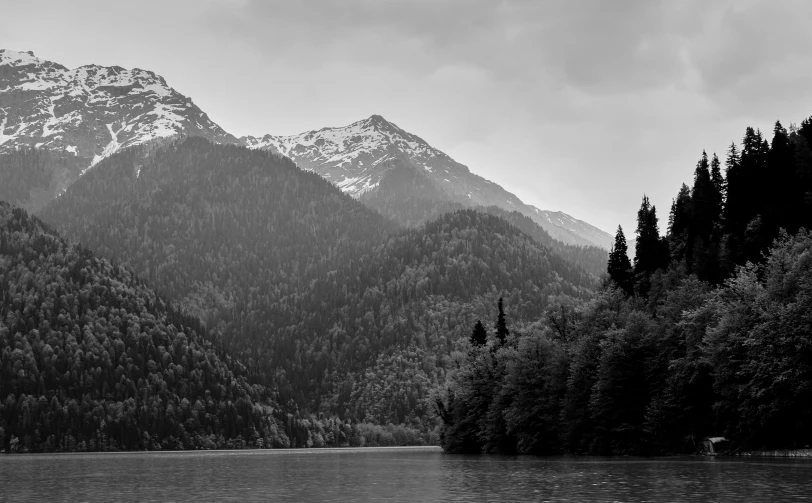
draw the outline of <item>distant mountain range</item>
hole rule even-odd
[[[59,64],[37,58],[33,53],[0,50],[0,154],[11,153],[22,147],[46,149],[64,158],[59,172],[53,173],[53,181],[46,192],[53,198],[61,193],[82,174],[101,160],[126,147],[156,142],[179,136],[201,136],[217,143],[243,145],[253,149],[269,150],[290,157],[300,168],[315,172],[356,198],[373,193],[394,166],[405,166],[423,173],[447,202],[467,207],[492,206],[526,215],[562,243],[608,249],[612,241],[611,235],[587,223],[560,212],[542,210],[527,204],[497,184],[472,173],[469,169],[415,135],[376,115],[343,127],[325,128],[292,136],[234,137],[215,123],[190,99],[169,86],[163,78],[147,70],[89,65],[70,70]]]

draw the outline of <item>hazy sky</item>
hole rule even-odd
[[[291,134],[327,126],[343,126],[377,112],[537,207],[564,211],[613,233],[619,222],[631,235],[642,195],[647,192],[658,208],[663,231],[671,201],[683,181],[691,182],[694,166],[703,149],[720,153],[750,125],[770,133],[777,118],[786,126],[812,114],[812,1],[623,0],[586,1],[368,0],[311,1],[223,0],[112,2],[0,0],[0,48],[27,50],[71,68],[90,63],[150,69],[164,76],[170,85],[190,97],[225,129],[236,135]]]

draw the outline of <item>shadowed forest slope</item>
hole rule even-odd
[[[200,138],[191,138],[150,153],[128,150],[103,161],[44,211],[42,217],[72,239],[76,239],[103,256],[128,265],[187,314],[201,318],[208,330],[221,335],[228,350],[241,356],[251,377],[278,388],[280,400],[310,410],[362,420],[369,415],[362,403],[404,401],[375,419],[380,422],[411,422],[429,428],[425,396],[443,378],[449,352],[477,317],[487,318],[500,294],[517,318],[538,315],[553,295],[588,296],[596,283],[595,278],[538,243],[502,219],[470,211],[452,213],[422,227],[404,231],[316,175],[301,171],[287,158],[234,146],[214,145]],[[395,375],[409,365],[426,386],[414,386],[392,379],[409,389],[371,389],[366,383]],[[401,370],[382,363],[400,354]],[[388,376],[368,375],[377,368]]]

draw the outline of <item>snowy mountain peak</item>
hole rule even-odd
[[[88,160],[87,167],[123,148],[178,135],[200,135],[216,141],[236,143],[236,139],[210,120],[191,100],[171,88],[162,77],[148,70],[123,68],[119,66],[84,65],[71,70],[61,65],[38,58],[31,52],[0,50],[0,154],[23,146],[42,148]]]
[[[39,66],[45,63],[34,55],[33,51],[16,51],[4,49],[0,49],[0,66],[22,67],[29,66]]]
[[[304,169],[315,171],[334,183],[346,192],[356,197],[376,187],[384,173],[392,166],[387,162],[398,158],[407,160],[431,172],[434,164],[451,160],[448,156],[436,149],[420,138],[406,131],[379,115],[373,115],[368,118],[340,127],[329,127],[290,136],[280,136],[266,135],[262,137],[247,136],[239,140],[250,148],[274,151],[292,158]]]
[[[500,186],[473,173],[464,165],[457,162],[419,137],[406,131],[380,115],[374,115],[341,127],[329,127],[290,136],[267,135],[260,137],[247,136],[240,139],[241,143],[249,148],[273,151],[289,157],[302,168],[315,172],[335,184],[344,192],[356,197],[375,190],[388,172],[396,167],[405,165],[424,173],[449,200],[468,206],[495,206],[510,211],[517,211],[529,217],[544,228],[555,238],[570,244],[608,246],[611,237],[586,223],[560,213],[543,211],[525,204],[516,196]]]

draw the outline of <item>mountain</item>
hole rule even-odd
[[[549,223],[549,225],[541,224],[544,229],[551,233],[552,236],[565,243],[571,243],[570,239],[558,229],[562,229],[568,233],[586,241],[592,245],[600,247],[605,250],[609,250],[614,241],[614,237],[608,233],[584,221],[580,220],[560,211],[556,212],[547,210],[541,210],[531,205],[530,208],[536,215],[530,218],[537,222],[542,221]],[[588,244],[586,243],[572,243],[575,244]]]
[[[248,148],[267,150],[288,156],[304,169],[317,173],[333,183],[343,191],[355,197],[369,194],[378,189],[387,172],[397,166],[408,165],[424,173],[444,196],[444,200],[466,206],[495,206],[508,211],[518,211],[534,220],[556,239],[569,244],[598,246],[607,250],[612,242],[612,236],[586,223],[559,212],[544,211],[524,203],[516,196],[495,183],[473,173],[465,166],[417,136],[406,131],[379,115],[372,116],[344,127],[324,128],[291,136],[283,136],[243,137],[239,139]]]
[[[384,162],[392,163],[392,167],[386,171],[377,187],[373,190],[361,195],[360,201],[383,215],[408,227],[416,227],[436,219],[443,214],[467,208],[463,204],[449,200],[446,194],[421,170],[415,169],[411,164],[398,160]],[[477,206],[477,211],[490,214],[503,219],[532,238],[538,243],[551,249],[566,260],[578,265],[597,278],[606,273],[608,255],[605,249],[590,245],[585,246],[569,244],[555,239],[537,223],[527,216],[517,211],[509,211],[496,206]],[[578,223],[565,222],[571,226]]]
[[[556,295],[588,298],[598,283],[593,276],[500,218],[471,210],[455,211],[416,228],[404,230],[312,172],[302,171],[288,158],[269,152],[211,143],[201,138],[187,138],[144,153],[131,148],[105,159],[40,214],[67,237],[82,242],[103,256],[131,268],[185,312],[200,318],[209,330],[221,336],[226,347],[245,362],[250,376],[277,390],[280,403],[294,403],[302,410],[364,421],[404,423],[425,431],[434,428],[427,398],[453,363],[450,355],[477,319],[489,319],[499,296],[504,297],[512,320],[531,319],[541,313]],[[400,378],[407,374],[417,376],[414,383]]]
[[[146,70],[88,65],[69,70],[60,64],[40,59],[31,52],[18,52],[0,49],[0,155],[11,153],[21,148],[35,148],[47,150],[61,159],[69,159],[54,175],[53,185],[45,188],[59,194],[86,170],[113,153],[125,148],[181,135],[193,135],[224,143],[235,143],[236,139],[217,125],[189,98],[172,89],[161,76]]]
[[[19,52],[2,49],[0,53],[0,184],[7,187],[1,195],[32,211],[38,211],[99,161],[122,149],[133,146],[160,143],[176,136],[201,136],[217,143],[232,144],[240,142],[249,148],[267,150],[288,156],[302,168],[317,173],[356,198],[377,189],[385,174],[398,163],[410,165],[425,173],[443,195],[444,201],[466,206],[495,206],[510,211],[518,211],[534,220],[554,238],[568,244],[608,248],[613,237],[590,225],[561,213],[539,210],[526,204],[500,186],[473,173],[466,167],[418,137],[377,115],[345,127],[327,128],[291,136],[242,137],[239,141],[215,123],[190,99],[169,86],[164,78],[148,70],[88,65],[73,69],[37,57],[31,52]],[[24,153],[31,148],[48,154]]]

